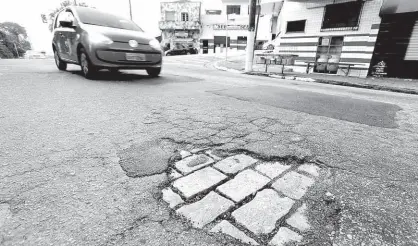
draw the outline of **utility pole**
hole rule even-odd
[[[228,24],[229,17],[228,19],[228,14],[225,16],[227,17],[226,20],[226,42],[225,40],[226,44],[226,54],[225,59],[227,62],[228,52],[228,26],[229,22]]]
[[[77,0],[74,0],[74,5],[77,6]]]
[[[256,41],[257,43],[257,37],[259,25],[260,14],[261,10],[260,0],[258,0],[257,3],[256,12],[257,10],[257,16],[255,32],[254,41],[254,49],[255,51],[255,48],[257,44]],[[253,50],[253,55],[254,57],[254,52]]]
[[[251,0],[250,4],[250,8],[249,25],[247,39],[246,62],[245,63],[245,72],[250,72],[252,71],[253,61],[254,43],[254,39],[255,35],[254,36],[255,28],[256,11],[257,5],[256,0]]]
[[[133,20],[132,9],[131,0],[129,0],[129,4],[130,16],[131,20]]]

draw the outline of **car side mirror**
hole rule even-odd
[[[60,21],[60,25],[63,27],[70,28],[74,28],[75,26],[73,22],[73,21],[68,20],[70,21],[64,20],[66,21]]]

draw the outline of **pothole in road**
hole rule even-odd
[[[133,144],[128,148],[122,150],[118,152],[118,156],[120,159],[119,163],[121,167],[125,172],[127,176],[134,178],[142,177],[147,176],[164,173],[167,169],[168,165],[167,160],[169,160],[173,152],[180,146],[168,140],[160,139],[157,140],[153,140],[141,142],[142,143]]]
[[[170,185],[162,190],[162,198],[176,214],[191,223],[193,227],[206,230],[212,233],[224,233],[244,243],[252,245],[284,245],[288,243],[305,243],[311,239],[312,229],[309,212],[311,208],[308,197],[309,190],[319,182],[326,168],[313,163],[302,163],[294,160],[282,161],[266,161],[246,153],[238,153],[230,154],[222,152],[217,153],[211,150],[198,150],[193,153],[185,151],[179,151],[169,164],[168,173]],[[330,223],[333,227],[331,231],[337,229],[338,219],[338,210],[331,209],[329,213],[336,213],[332,219],[327,215],[321,215],[323,219],[332,220],[337,223]],[[326,194],[324,206],[328,206],[337,204],[332,194]]]

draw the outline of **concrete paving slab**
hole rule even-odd
[[[270,242],[269,245],[276,246],[284,246],[292,242],[301,242],[302,240],[302,236],[295,232],[285,227],[281,227],[278,232],[273,238]]]
[[[281,192],[287,196],[293,199],[299,199],[303,197],[307,191],[310,186],[314,184],[314,180],[308,177],[301,174],[299,174],[295,172],[290,172],[275,182],[272,186],[276,190]]]
[[[310,229],[310,225],[308,221],[307,214],[307,208],[306,204],[303,204],[291,217],[286,220],[287,224],[288,224],[297,229],[303,232],[304,231],[306,231]]]
[[[315,177],[317,177],[321,174],[319,174],[320,169],[317,165],[313,164],[305,164],[301,165],[298,169],[300,171],[302,171],[307,173]]]
[[[216,170],[210,167],[208,167],[201,170],[195,172],[187,176],[181,178],[173,182],[173,186],[177,189],[188,199],[198,194],[211,188],[221,182],[227,178],[227,176]]]
[[[256,192],[264,187],[271,180],[266,177],[252,170],[245,170],[237,175],[235,178],[218,187],[217,190],[219,192],[236,202],[240,202],[250,195]]]
[[[278,193],[271,189],[267,189],[258,193],[254,199],[240,208],[233,212],[232,215],[236,220],[239,223],[257,235],[266,234],[271,233],[275,228],[277,221],[288,213],[294,204],[295,203],[292,199],[285,197],[280,197]]]
[[[247,244],[254,245],[259,245],[255,240],[251,238],[234,226],[229,222],[225,220],[223,220],[212,229],[211,232],[220,232],[228,235],[239,240],[240,241]]]
[[[187,219],[192,223],[194,227],[199,228],[203,228],[207,224],[214,220],[220,215],[230,209],[234,204],[233,202],[219,195],[214,192],[211,192],[199,201],[189,205],[186,205],[177,210],[178,214],[183,216]]]
[[[200,155],[194,155],[186,158],[175,163],[176,168],[183,174],[188,174],[194,171],[214,163],[213,159],[203,154],[198,154]]]
[[[170,208],[173,208],[178,205],[184,203],[183,199],[176,193],[171,190],[173,189],[167,188],[162,191],[163,196],[163,200],[167,203],[168,203]]]
[[[169,179],[171,180],[175,180],[183,176],[184,175],[182,175],[178,172],[176,170],[172,169],[169,174]]]
[[[290,168],[292,166],[286,165],[281,164],[283,163],[277,162],[272,163],[270,162],[263,162],[255,167],[256,170],[264,174],[270,178],[273,179],[277,177],[284,172]]]
[[[223,172],[229,174],[234,174],[248,167],[257,162],[257,160],[247,155],[241,154],[229,157],[215,164],[214,167]]]

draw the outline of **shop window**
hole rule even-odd
[[[166,11],[165,14],[166,21],[175,21],[175,12],[173,11]]]
[[[189,21],[189,17],[188,13],[181,13],[181,20],[184,21]]]
[[[228,14],[233,14],[240,15],[241,6],[239,5],[227,5],[227,14],[230,15]]]
[[[325,8],[325,11],[321,30],[327,30],[325,31],[334,30],[358,30],[359,23],[363,2],[361,1],[355,1],[353,2],[349,2],[338,4],[327,5]]]
[[[287,22],[287,26],[286,33],[299,32],[304,32],[305,30],[306,20],[300,20],[298,21],[291,21]]]
[[[333,37],[320,37],[317,49],[316,61],[317,63],[314,69],[315,72],[322,73],[327,73],[336,74],[338,70],[338,63],[340,62],[343,45],[344,41],[344,37],[340,36],[335,36]]]

